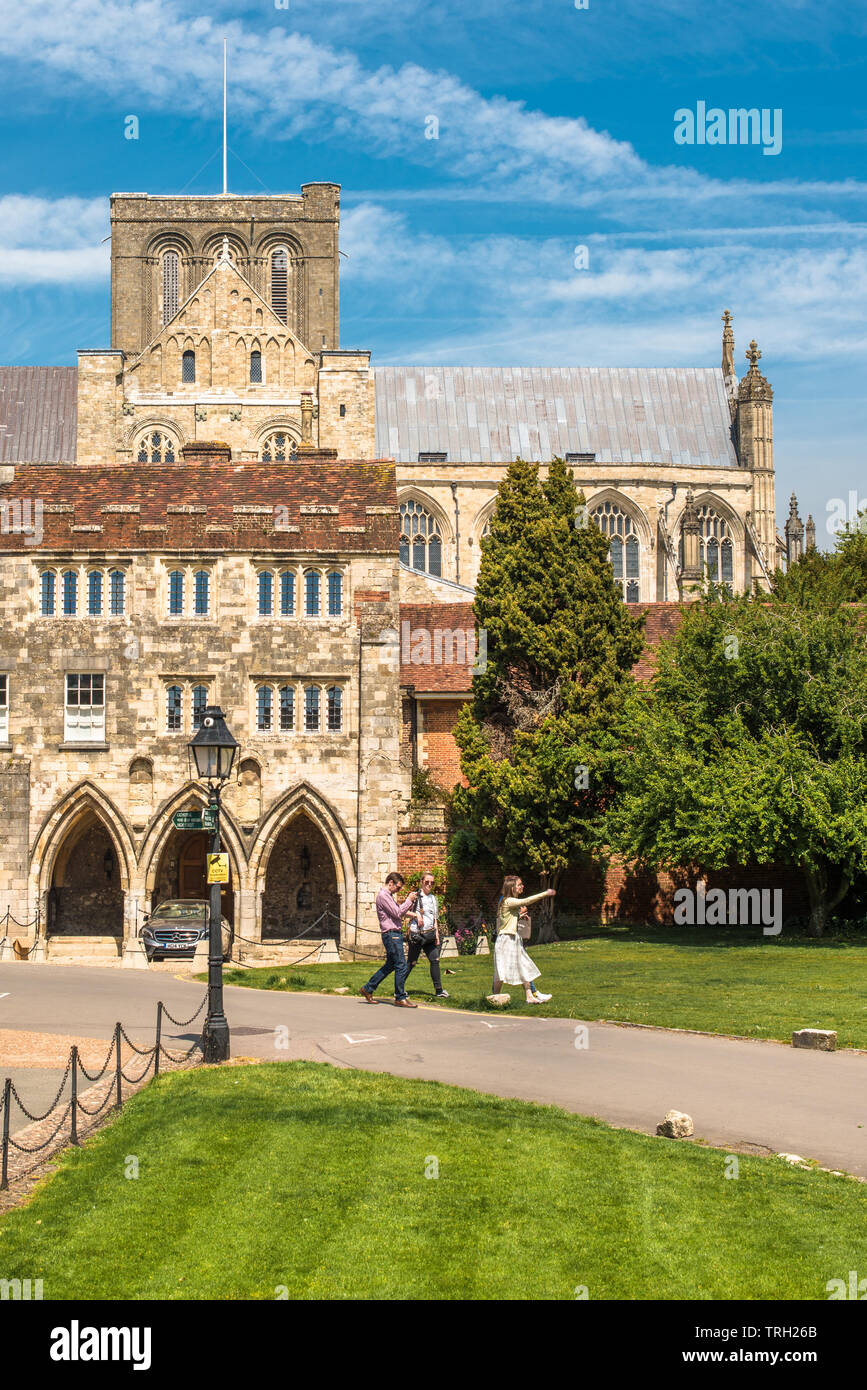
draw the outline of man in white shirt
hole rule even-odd
[[[407,978],[424,950],[429,962],[431,977],[437,998],[444,999],[450,997],[442,986],[440,967],[440,948],[441,942],[438,915],[438,902],[433,890],[434,878],[432,873],[428,872],[423,875],[416,905],[416,912],[410,926]]]

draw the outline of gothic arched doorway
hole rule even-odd
[[[161,853],[155,879],[151,902],[152,909],[168,899],[186,898],[208,900],[209,890],[206,879],[206,856],[209,850],[210,836],[207,831],[180,831],[173,829],[168,837]],[[221,888],[222,915],[234,925],[234,890],[231,855],[229,856],[230,881]]]
[[[48,935],[123,936],[123,888],[117,854],[111,836],[102,820],[92,811],[87,811],[70,828],[57,854],[52,871],[48,902]]]
[[[275,841],[268,860],[262,904],[262,938],[287,938],[309,933],[314,938],[329,937],[339,939],[341,910],[334,859],[325,836],[306,814],[295,815],[283,829]]]

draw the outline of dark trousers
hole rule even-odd
[[[423,949],[429,961],[431,978],[436,992],[442,992],[442,985],[440,967],[440,948],[434,933],[421,937],[410,937],[408,955],[407,976],[411,972],[418,960]]]
[[[369,980],[365,987],[373,993],[380,983],[393,971],[395,975],[395,999],[406,998],[405,982],[408,971],[408,965],[405,957],[402,933],[398,930],[383,933],[382,940],[387,955],[384,963]]]

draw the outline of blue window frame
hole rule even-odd
[[[88,576],[88,615],[95,616],[101,614],[103,605],[103,574],[96,570],[90,572]]]
[[[184,611],[184,597],[185,577],[183,571],[172,571],[169,576],[169,614],[174,616],[183,615]]]
[[[295,574],[290,571],[283,571],[280,577],[280,608],[281,616],[293,616],[295,612]]]
[[[272,728],[272,689],[268,686],[259,686],[257,693],[257,729],[261,732],[270,732]]]
[[[78,576],[76,571],[68,570],[63,573],[63,613],[67,616],[74,616],[77,611],[77,596]]]
[[[320,731],[320,689],[315,686],[307,686],[305,690],[305,731],[310,732]]]
[[[330,732],[342,731],[342,691],[340,687],[329,687],[327,694],[327,727]]]
[[[289,731],[294,729],[295,723],[295,692],[293,687],[285,686],[280,688],[280,731]]]
[[[330,572],[328,576],[328,616],[340,616],[342,612],[342,574],[338,572]]]
[[[209,611],[209,572],[201,570],[194,574],[194,611],[197,616],[207,615]]]
[[[167,731],[173,732],[182,731],[183,715],[183,692],[180,686],[174,685],[167,688],[166,723]]]
[[[317,570],[308,570],[305,574],[305,611],[307,616],[318,616],[320,612],[320,576]]]
[[[192,689],[192,726],[195,731],[201,727],[204,711],[208,704],[208,690],[206,686],[198,685]]]
[[[54,571],[43,571],[41,578],[41,613],[45,616],[53,616],[55,612],[56,581]]]
[[[273,612],[273,576],[267,570],[259,573],[258,582],[258,611],[260,616],[271,616]]]
[[[125,609],[125,573],[121,570],[111,570],[109,577],[109,600],[110,612],[112,616],[124,615]]]

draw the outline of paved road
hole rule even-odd
[[[669,1108],[684,1110],[694,1117],[696,1136],[721,1147],[752,1143],[779,1152],[791,1152],[867,1177],[867,1054],[814,1053],[777,1044],[589,1023],[587,1048],[576,1048],[575,1020],[474,1015],[435,1007],[398,1011],[385,1000],[371,1007],[358,998],[279,993],[226,987],[226,1009],[232,1029],[233,1055],[285,1060],[298,1057],[472,1087],[481,1091],[559,1105],[568,1110],[651,1133]],[[160,974],[58,966],[0,965],[0,1027],[109,1038],[115,1019],[121,1018],[130,1036],[143,1042],[152,1040],[156,1001],[161,997],[178,1019],[189,1017],[203,998],[203,986]],[[168,1046],[193,1037],[193,1029],[166,1029]]]

